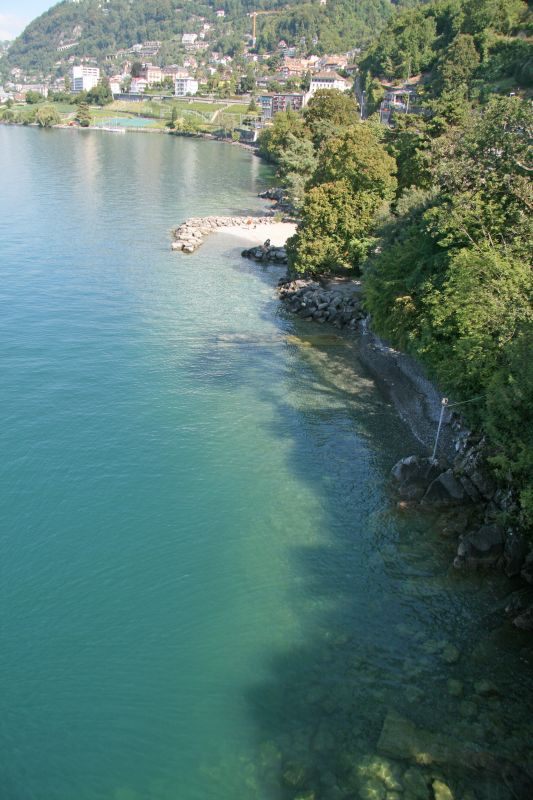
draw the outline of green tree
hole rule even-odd
[[[375,197],[377,201],[392,199],[397,185],[395,176],[396,166],[394,158],[388,154],[380,139],[382,130],[370,123],[357,122],[339,135],[325,142],[320,150],[318,166],[313,178],[314,183],[332,182],[342,179],[348,181],[354,194],[364,191]]]
[[[355,102],[354,97],[343,94],[340,90],[321,90],[315,93],[304,111],[304,117],[306,125],[310,131],[314,144],[318,148],[323,141],[336,134],[343,128],[354,124],[359,121],[359,116]]]
[[[302,117],[294,111],[289,110],[275,115],[272,125],[262,131],[259,137],[259,153],[268,160],[277,164],[281,156],[287,145],[288,138],[291,134],[298,138],[307,138],[309,134],[304,124]]]
[[[45,99],[41,93],[31,90],[26,92],[25,99],[27,104],[37,104],[43,101]]]
[[[353,193],[348,181],[340,180],[315,186],[306,193],[302,211],[302,220],[295,235],[286,243],[290,266],[294,271],[309,274],[336,273],[352,269],[359,263],[369,244],[368,234],[375,211],[375,198],[366,192]]]
[[[520,506],[518,522],[525,528],[533,529],[533,360],[531,356],[533,349],[533,327],[530,323],[524,327],[505,349],[501,365],[494,374],[488,386],[487,391],[485,428],[489,436],[494,453],[491,459],[499,478],[516,491]]]
[[[61,117],[57,110],[51,106],[41,106],[36,113],[35,120],[40,127],[49,128],[60,123],[61,121]]]
[[[277,173],[282,185],[286,188],[288,200],[295,209],[300,209],[304,201],[304,196],[306,185],[312,176],[317,166],[317,161],[312,142],[308,139],[300,138],[289,132],[284,147],[278,159],[278,168]]]
[[[97,85],[87,92],[87,101],[92,104],[103,106],[113,102],[113,96],[110,87],[109,80],[106,78],[102,78]]]
[[[92,119],[89,107],[87,103],[80,103],[77,108],[75,116],[75,120],[79,123],[81,127],[89,127]]]
[[[445,50],[437,68],[437,85],[440,91],[449,91],[462,87],[466,94],[472,78],[480,63],[480,58],[472,36],[468,34],[459,34]]]

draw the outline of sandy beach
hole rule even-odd
[[[273,221],[272,223],[263,223],[219,228],[216,232],[236,238],[251,245],[262,245],[268,238],[272,246],[283,246],[288,238],[294,234],[297,227],[295,223],[281,222],[277,222]]]

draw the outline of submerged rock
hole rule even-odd
[[[473,568],[494,566],[499,560],[503,553],[504,545],[504,532],[501,526],[494,524],[488,524],[483,526],[476,531],[462,536],[459,543],[454,564],[455,568],[469,567]]]
[[[434,800],[454,800],[454,796],[450,788],[442,781],[438,780],[434,780],[432,785]]]
[[[392,468],[391,475],[396,485],[397,490],[401,497],[407,500],[420,500],[424,495],[432,482],[441,474],[445,467],[443,462],[429,458],[412,455],[402,459]]]
[[[449,760],[453,750],[452,745],[444,736],[419,728],[411,721],[401,716],[396,711],[390,711],[385,718],[377,746],[378,751],[395,759],[408,759],[420,764],[443,763]]]
[[[423,505],[429,505],[435,507],[444,507],[463,504],[471,501],[470,498],[462,484],[456,479],[451,469],[448,469],[437,476],[429,486],[421,501]]]

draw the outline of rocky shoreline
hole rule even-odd
[[[516,503],[511,491],[496,485],[488,467],[486,442],[466,428],[458,414],[445,409],[439,440],[438,458],[416,455],[408,455],[392,468],[391,481],[401,509],[417,507],[422,512],[437,513],[439,530],[443,536],[457,538],[457,548],[453,567],[463,570],[499,569],[510,578],[522,578],[528,586],[512,594],[506,610],[515,627],[533,631],[533,589],[528,588],[533,582],[533,550],[524,535],[502,521],[511,516]],[[432,451],[441,410],[441,397],[436,386],[427,379],[420,364],[410,357],[391,348],[372,333],[368,317],[363,307],[362,287],[359,281],[338,278],[317,280],[285,277],[278,283],[278,295],[289,311],[310,322],[325,324],[357,334],[359,358],[394,404],[399,415],[428,452]],[[257,225],[275,223],[272,216],[222,217],[191,218],[173,231],[172,250],[193,253],[210,234],[220,229],[239,228],[252,232]],[[268,239],[262,244],[243,250],[241,255],[260,263],[287,264],[286,248],[273,246]],[[264,195],[277,202],[277,189]]]
[[[226,228],[243,228],[252,231],[258,224],[274,224],[273,216],[249,216],[244,217],[240,216],[213,216],[194,218],[189,218],[172,231],[173,240],[171,244],[171,249],[189,254],[195,252],[203,243],[208,236],[218,230]]]
[[[457,539],[457,549],[453,564],[457,570],[501,570],[510,578],[521,578],[527,585],[511,595],[505,611],[516,628],[533,631],[533,560],[533,549],[524,534],[504,522],[515,511],[515,499],[511,490],[496,484],[487,463],[487,445],[482,437],[468,430],[458,414],[445,407],[439,439],[438,458],[410,454],[392,468],[391,479],[401,509],[418,508],[421,513],[436,513],[439,532],[445,537]],[[309,322],[326,323],[358,334],[358,356],[393,402],[399,414],[429,453],[432,451],[442,406],[439,391],[426,377],[421,366],[410,357],[389,347],[371,332],[368,318],[362,305],[362,286],[358,281],[336,280],[283,279],[278,286],[278,294],[289,310]]]

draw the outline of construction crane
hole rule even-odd
[[[255,11],[249,13],[248,16],[252,18],[252,47],[255,47],[256,43],[256,19],[258,15],[264,15],[280,13],[284,9],[278,8],[278,9]]]

